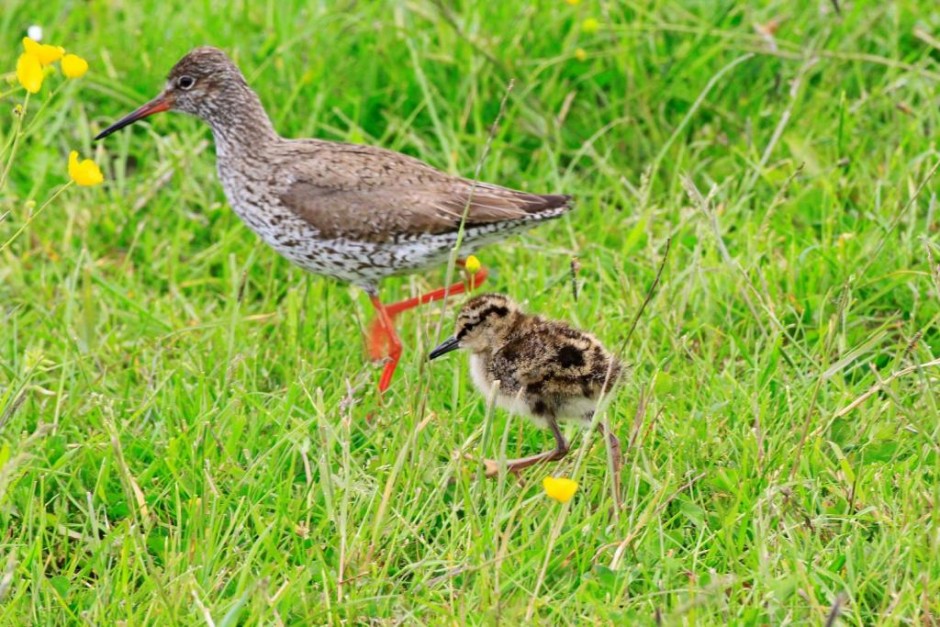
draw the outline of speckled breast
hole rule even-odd
[[[271,194],[268,182],[251,178],[223,165],[220,159],[218,171],[227,199],[238,216],[271,247],[291,262],[313,273],[328,276],[370,289],[381,279],[390,275],[414,271],[446,261],[456,240],[456,233],[398,236],[391,234],[387,242],[370,242],[346,238],[323,238],[318,230],[282,204],[276,196]],[[484,245],[503,237],[515,225],[503,223],[466,230],[461,256],[469,254]]]

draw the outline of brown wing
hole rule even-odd
[[[290,181],[279,197],[288,208],[329,238],[341,236],[374,242],[383,242],[410,235],[448,233],[458,229],[466,210],[466,227],[552,217],[565,212],[572,205],[570,196],[532,194],[483,183],[477,183],[444,174],[417,160],[398,153],[371,147],[331,144],[315,152],[288,173]]]

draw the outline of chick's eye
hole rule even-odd
[[[192,88],[195,84],[195,79],[190,76],[184,75],[178,79],[178,85],[181,89],[188,90]]]

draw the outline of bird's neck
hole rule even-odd
[[[235,96],[219,103],[219,108],[204,117],[212,129],[218,154],[239,153],[247,150],[258,151],[267,145],[280,139],[257,95],[247,87]]]

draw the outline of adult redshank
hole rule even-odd
[[[232,60],[220,49],[200,46],[183,57],[172,69],[161,94],[98,134],[97,140],[152,114],[173,109],[194,115],[209,123],[215,139],[218,173],[228,201],[239,217],[271,247],[295,264],[311,272],[354,284],[366,290],[377,313],[367,343],[373,358],[389,357],[379,382],[380,393],[388,388],[403,350],[392,321],[396,315],[411,308],[466,291],[467,283],[459,283],[391,305],[380,302],[377,283],[386,276],[419,270],[445,261],[456,244],[462,221],[464,228],[459,254],[464,257],[482,246],[563,214],[572,208],[571,196],[532,194],[449,175],[407,155],[376,147],[318,140],[282,138],[274,129],[260,101]],[[468,281],[475,288],[486,279],[483,269]]]

